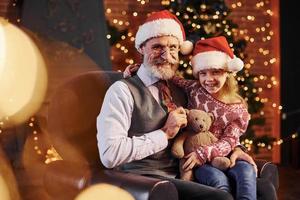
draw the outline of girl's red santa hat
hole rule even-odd
[[[188,54],[192,51],[193,47],[193,43],[189,41],[186,41],[185,32],[182,24],[178,19],[177,17],[167,10],[162,10],[164,11],[155,12],[153,13],[147,18],[145,23],[140,26],[136,34],[135,41],[135,46],[138,51],[140,51],[141,45],[146,41],[149,39],[162,36],[173,36],[177,38],[179,42],[180,46],[180,52],[185,55]]]
[[[223,69],[227,71],[233,72],[237,72],[243,69],[244,65],[243,61],[239,58],[235,56],[230,48],[226,39],[223,35],[218,37],[215,37],[207,39],[197,41],[195,45],[193,52],[193,57],[191,61],[193,69],[193,75],[198,78],[198,73],[200,70],[211,69]]]

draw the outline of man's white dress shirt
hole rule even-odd
[[[131,123],[148,123],[140,121],[133,122],[131,121],[133,109],[134,101],[128,86],[123,81],[117,81],[107,90],[100,113],[97,118],[97,135],[98,147],[101,161],[106,168],[113,168],[124,163],[130,162],[134,160],[139,160],[158,152],[166,148],[168,144],[168,140],[164,132],[159,129],[151,132],[145,133],[141,136],[137,137],[128,137],[128,133]],[[154,98],[159,102],[159,91],[153,84],[157,82],[159,78],[153,77],[146,67],[142,64],[137,74],[144,84],[150,91]]]

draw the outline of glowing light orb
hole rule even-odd
[[[9,193],[9,191],[7,187],[7,185],[5,181],[1,175],[0,176],[0,198],[3,200],[11,200]]]
[[[0,101],[0,121],[4,122],[4,126],[7,126],[20,123],[26,120],[36,112],[40,106],[45,95],[47,84],[47,75],[44,61],[38,49],[32,40],[19,28],[9,23],[1,17],[0,20],[0,90],[1,94]]]
[[[108,184],[102,183],[103,184],[99,184],[93,185],[82,191],[75,199],[76,200],[87,200],[98,199],[117,200],[121,200],[119,199],[126,200],[134,200],[133,196],[131,194],[124,190],[116,186]]]

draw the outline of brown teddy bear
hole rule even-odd
[[[193,180],[193,170],[185,171],[181,168],[185,161],[184,156],[187,155],[196,149],[201,146],[209,145],[216,142],[218,140],[209,130],[210,127],[213,121],[213,115],[204,111],[195,109],[190,109],[192,110],[187,110],[187,117],[188,123],[187,128],[180,133],[176,138],[173,144],[172,149],[172,153],[175,157],[180,158],[180,173],[181,179],[186,180]],[[216,157],[211,161],[212,166],[224,171],[230,166],[230,160],[226,157]]]

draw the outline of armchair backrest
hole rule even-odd
[[[109,86],[117,80],[122,79],[122,74],[118,72],[100,71],[91,71],[72,78],[60,86],[56,91],[51,98],[48,110],[48,130],[53,146],[64,160],[77,161],[89,164],[96,164],[100,166],[101,164],[97,147],[96,131],[96,118],[100,111],[104,96]]]

